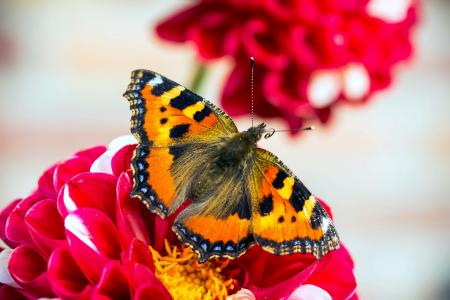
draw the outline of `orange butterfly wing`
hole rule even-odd
[[[256,159],[250,179],[250,188],[252,200],[252,230],[256,242],[267,251],[278,255],[294,253],[312,253],[315,257],[320,258],[332,250],[339,248],[339,239],[333,223],[321,205],[302,183],[289,169],[270,152],[257,148],[256,153]]]
[[[184,195],[177,195],[177,188],[180,184],[172,173],[172,167],[180,156],[199,147],[206,147],[219,139],[236,133],[237,129],[231,118],[212,104],[184,87],[155,72],[144,70],[135,70],[131,76],[131,81],[124,95],[129,101],[132,113],[131,122],[131,132],[137,139],[139,144],[135,151],[132,163],[134,178],[133,190],[132,195],[138,196],[147,206],[150,210],[164,217],[175,211],[185,199],[180,200]],[[192,168],[196,168],[195,161],[191,160]]]
[[[209,210],[203,203],[193,204],[180,213],[174,223],[173,229],[177,235],[180,241],[191,246],[198,255],[200,263],[214,257],[225,257],[233,259],[238,257],[244,253],[250,246],[254,244],[254,239],[251,230],[251,212],[248,203],[248,199],[245,199],[245,194],[241,194],[241,198],[238,203],[230,213],[222,217],[218,217],[212,214],[205,213]],[[210,201],[206,206],[217,205],[216,201]]]

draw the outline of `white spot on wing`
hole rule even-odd
[[[147,85],[156,86],[162,83],[163,83],[162,77],[158,75],[157,74],[154,78],[149,81],[148,81]]]
[[[330,220],[327,217],[323,216],[322,219],[322,230],[324,233],[327,232],[328,229],[330,224],[331,224]]]

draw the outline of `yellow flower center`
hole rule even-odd
[[[165,244],[166,255],[162,255],[150,247],[154,260],[156,277],[160,280],[172,296],[174,300],[184,299],[189,300],[206,299],[204,300],[225,299],[228,295],[228,290],[234,289],[233,279],[226,279],[221,272],[228,264],[228,260],[220,261],[216,259],[204,262],[203,264],[198,263],[198,257],[190,248],[183,245],[179,248],[176,246],[171,247],[166,239]]]

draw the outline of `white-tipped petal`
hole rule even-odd
[[[362,64],[356,63],[351,63],[346,66],[343,70],[343,90],[344,94],[349,100],[356,101],[361,100],[369,92],[370,86],[370,79],[368,73],[366,69]]]
[[[340,88],[340,77],[338,72],[329,70],[327,71],[317,71],[312,74],[307,90],[307,93],[309,100],[313,107],[317,108],[321,108],[325,107],[329,105],[336,100],[339,94]]]
[[[406,18],[408,9],[411,5],[411,0],[371,0],[367,6],[367,13],[372,16],[380,18],[386,22],[393,23],[397,23],[402,21]]]
[[[0,254],[0,283],[7,285],[12,287],[19,288],[18,284],[15,282],[10,273],[8,267],[9,260],[11,255],[13,251],[12,249],[4,249]]]
[[[319,287],[311,284],[305,284],[296,289],[287,299],[288,300],[332,300],[332,298],[330,294],[326,291]]]

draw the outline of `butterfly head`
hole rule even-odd
[[[265,130],[266,124],[264,123],[258,124],[260,125],[250,127],[247,131],[243,132],[244,137],[253,143],[255,143],[260,140]]]

